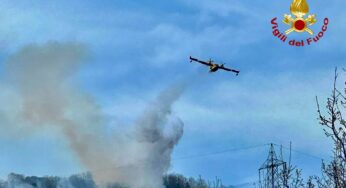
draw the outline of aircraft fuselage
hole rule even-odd
[[[216,72],[219,68],[220,67],[216,64],[214,64],[210,66],[210,72]]]

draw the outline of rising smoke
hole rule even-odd
[[[38,131],[42,128],[53,129],[58,129],[67,140],[71,149],[81,162],[92,174],[94,179],[100,184],[110,182],[117,182],[127,185],[132,188],[162,188],[162,175],[170,168],[171,153],[183,134],[183,122],[171,113],[172,105],[179,97],[183,90],[183,86],[178,84],[170,87],[161,93],[156,100],[150,105],[138,119],[133,129],[129,129],[125,132],[106,132],[108,122],[92,98],[84,93],[79,89],[70,85],[71,78],[76,72],[84,60],[87,51],[83,45],[72,43],[49,43],[41,46],[35,45],[28,46],[11,56],[6,63],[6,78],[10,86],[7,86],[13,103],[16,104],[16,108],[7,109],[3,106],[0,110],[0,118],[6,119],[10,127],[17,127],[17,130],[24,130]]]

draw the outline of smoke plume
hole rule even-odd
[[[183,122],[171,113],[172,105],[179,97],[183,90],[183,86],[178,84],[171,87],[162,92],[137,120],[133,128],[123,132],[116,131],[109,133],[106,128],[108,123],[97,104],[88,96],[79,89],[71,84],[71,79],[83,62],[87,51],[83,45],[72,43],[50,43],[40,46],[31,44],[10,57],[5,68],[6,76],[9,84],[7,97],[11,96],[16,108],[7,109],[3,106],[0,110],[0,118],[5,119],[9,126],[32,131],[36,131],[45,128],[54,130],[58,129],[67,140],[73,153],[77,156],[81,163],[91,172],[94,179],[99,183],[118,182],[133,188],[162,188],[162,175],[170,168],[171,153],[183,134]]]

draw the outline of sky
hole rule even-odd
[[[320,31],[325,17],[330,18],[328,29],[320,41],[310,46],[300,47],[293,47],[283,43],[273,36],[270,21],[277,16],[281,32],[289,28],[280,22],[284,14],[289,14],[290,0],[283,1],[243,0],[179,0],[165,1],[143,0],[101,0],[97,1],[85,0],[56,0],[46,1],[2,0],[0,4],[0,61],[4,62],[15,53],[26,45],[35,44],[41,45],[51,41],[82,43],[88,50],[88,58],[71,82],[93,97],[102,110],[106,114],[116,123],[125,127],[132,123],[149,103],[166,87],[180,81],[187,82],[186,90],[174,106],[174,113],[184,121],[184,135],[174,151],[170,172],[196,177],[201,176],[211,180],[218,176],[227,184],[239,184],[245,182],[257,181],[258,169],[266,159],[268,146],[201,157],[187,157],[238,148],[243,148],[271,143],[288,146],[291,140],[294,149],[312,155],[308,156],[293,152],[292,163],[303,169],[304,176],[319,174],[321,159],[329,159],[331,155],[330,141],[325,137],[322,128],[318,125],[315,95],[322,101],[328,96],[331,90],[335,66],[340,69],[344,66],[346,45],[345,31],[346,2],[341,0],[315,1],[308,0],[310,7],[310,13],[316,13],[318,22],[310,28],[316,32]],[[44,130],[23,138],[1,136],[0,141],[0,177],[6,177],[11,171],[28,175],[54,175],[65,176],[85,170],[70,151],[67,144],[58,136],[53,133]],[[190,55],[203,59],[211,59],[242,71],[238,77],[226,72],[208,73],[207,68],[196,64],[190,64],[188,59]],[[301,39],[309,37],[307,33],[299,34],[292,33],[288,37]],[[346,80],[342,73],[339,78],[341,83]],[[4,68],[0,64],[0,71]],[[285,157],[288,152],[284,150]]]

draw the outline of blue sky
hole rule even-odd
[[[33,1],[5,0],[0,3],[0,59],[4,61],[23,46],[33,43],[43,44],[49,41],[73,41],[83,43],[88,49],[88,59],[73,80],[74,84],[81,86],[84,91],[94,97],[104,112],[116,122],[125,126],[131,123],[164,87],[181,80],[188,80],[187,89],[180,100],[174,105],[174,112],[185,122],[185,133],[174,153],[173,158],[234,148],[239,148],[272,142],[287,145],[292,141],[295,149],[328,159],[330,155],[330,142],[324,136],[322,129],[318,126],[315,102],[316,94],[322,99],[329,94],[335,66],[343,67],[345,58],[346,40],[344,35],[346,28],[344,23],[346,2],[339,0],[321,1],[309,1],[310,13],[316,13],[318,21],[312,28],[316,32],[321,30],[322,19],[327,17],[331,20],[324,37],[318,43],[308,47],[296,48],[282,43],[272,36],[270,20],[276,16],[280,20],[289,10],[291,1],[195,0],[155,1],[151,0],[133,1],[117,0],[85,1],[77,0],[43,1],[39,0]],[[44,131],[22,138],[0,137],[0,174],[3,178],[11,171],[32,175],[66,175],[84,170],[72,154],[64,141],[54,134]],[[171,171],[194,177],[201,175],[209,179],[219,176],[227,185],[257,180],[257,170],[265,159],[267,152],[266,146],[256,149],[194,159],[173,161]],[[241,74],[237,77],[224,72],[209,74],[205,68],[195,64],[189,64],[187,58],[191,55],[204,59],[211,58],[241,70]],[[320,168],[320,160],[293,153],[293,162],[303,168],[305,176],[316,174]],[[307,34],[293,34],[288,37],[307,38]],[[282,31],[288,28],[279,22]],[[31,160],[31,165],[23,163],[24,160]]]

